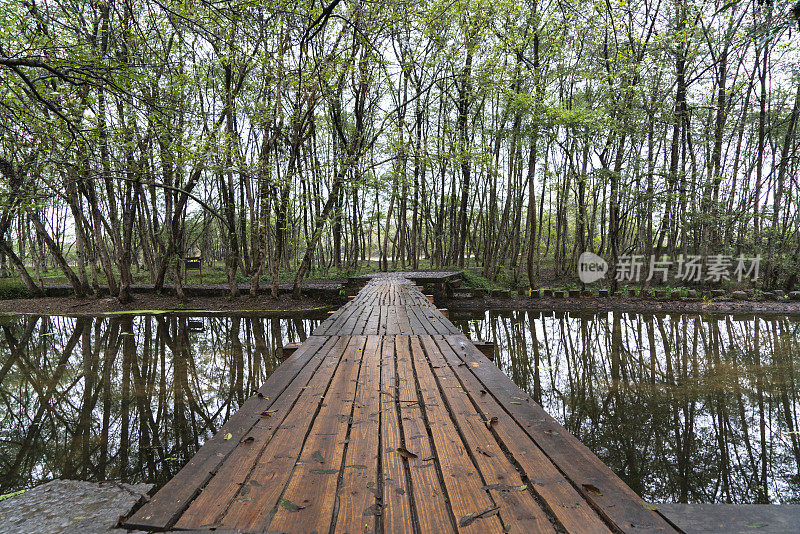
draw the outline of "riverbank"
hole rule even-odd
[[[265,294],[252,297],[246,294],[234,299],[222,296],[208,296],[192,297],[182,301],[175,296],[141,293],[135,293],[132,302],[122,305],[115,297],[88,298],[66,297],[48,297],[4,300],[0,300],[0,314],[16,314],[21,313],[47,315],[92,315],[105,314],[142,313],[157,311],[182,312],[234,312],[241,313],[252,312],[261,315],[282,315],[298,313],[319,312],[337,308],[340,304],[339,299],[324,295],[317,296],[307,295],[299,300],[293,300],[289,294],[281,294],[277,300]]]
[[[476,297],[461,299],[448,299],[443,305],[450,310],[456,312],[482,311],[487,309],[500,310],[513,310],[586,312],[624,311],[638,313],[704,313],[727,314],[774,314],[800,316],[800,301],[787,300],[777,301],[743,301],[727,298],[709,300],[701,299],[662,299],[631,297],[626,296],[562,298],[550,297],[533,298],[512,295],[505,297]]]
[[[245,294],[235,299],[221,296],[193,297],[182,301],[174,296],[138,293],[130,304],[123,305],[114,297],[90,298],[58,297],[0,300],[0,313],[7,314],[25,313],[47,315],[83,315],[114,314],[161,311],[177,312],[256,313],[260,315],[280,315],[315,312],[322,313],[339,307],[344,299],[323,294],[305,296],[300,300],[293,300],[289,294],[281,294],[277,300],[267,295],[260,295],[255,298]],[[437,305],[455,312],[469,312],[487,310],[528,310],[542,312],[553,311],[586,312],[624,311],[636,313],[704,313],[727,314],[772,314],[800,316],[800,301],[741,301],[730,299],[708,300],[695,299],[667,300],[633,297],[595,297],[565,298],[545,297],[534,299],[520,296],[500,297],[487,296],[464,299],[437,299]]]

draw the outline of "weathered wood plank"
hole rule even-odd
[[[401,430],[404,440],[402,446],[408,453],[395,449],[395,454],[402,456],[404,464],[408,466],[413,502],[421,532],[455,532],[455,524],[444,487],[441,481],[433,448],[420,406],[410,353],[409,338],[405,336],[396,336],[394,340],[398,387],[398,402],[401,419]]]
[[[349,343],[335,378],[326,394],[321,408],[302,450],[301,455],[282,498],[283,505],[279,506],[270,522],[263,521],[268,517],[264,514],[246,527],[259,530],[269,525],[267,530],[277,532],[324,532],[330,529],[337,493],[337,479],[342,467],[346,436],[348,431],[364,348],[364,336],[354,336]],[[290,502],[302,508],[294,511],[285,502]]]
[[[489,420],[493,417],[497,417],[497,424],[492,426],[492,431],[506,450],[511,454],[528,480],[530,489],[537,493],[548,506],[563,528],[569,532],[594,533],[600,534],[611,532],[605,523],[581,495],[538,447],[519,425],[497,402],[460,358],[456,356],[451,347],[442,336],[437,336],[436,342],[446,363],[435,357],[435,353],[431,352],[431,365],[448,365],[458,378],[464,389],[468,393],[484,420]]]
[[[236,439],[236,448],[175,525],[178,528],[203,528],[217,525],[236,498],[246,498],[241,493],[248,494],[251,486],[258,487],[259,480],[250,484],[251,474],[258,461],[272,441],[276,434],[280,434],[282,427],[292,421],[294,408],[298,403],[303,402],[303,397],[309,390],[324,389],[329,381],[325,376],[325,368],[337,363],[342,350],[332,338],[326,345],[326,352],[318,354],[321,358],[317,369],[310,376],[310,380],[298,380],[295,388],[286,392],[293,395],[282,395],[275,407],[280,411],[266,413],[275,414],[268,417],[260,417],[257,425],[247,434]],[[233,441],[233,436],[227,440]],[[252,442],[246,439],[252,437]]]
[[[422,373],[433,372],[444,400],[448,406],[450,414],[473,461],[478,467],[485,485],[496,503],[500,506],[499,513],[507,532],[556,532],[547,514],[538,504],[494,437],[487,421],[475,409],[470,399],[446,363],[432,337],[420,335],[419,339],[426,353],[415,351],[415,361],[418,376],[424,367],[430,367]]]
[[[358,380],[352,417],[340,483],[337,491],[339,503],[335,527],[335,532],[348,533],[376,530],[376,518],[380,516],[381,511],[378,484],[378,461],[380,430],[380,368],[382,343],[380,336],[369,336],[364,349],[360,375]]]
[[[526,432],[559,469],[600,513],[617,528],[624,532],[652,532],[675,531],[659,514],[644,507],[644,502],[584,445],[568,432],[499,370],[462,335],[450,335],[445,338],[456,353],[510,415],[519,422]]]
[[[411,492],[402,456],[397,452],[397,448],[405,446],[402,440],[400,428],[399,392],[395,361],[395,339],[382,337],[381,378],[381,448],[382,500],[381,521],[384,532],[401,534],[413,531],[415,522],[411,507]],[[442,498],[441,505],[446,506]]]
[[[483,488],[486,484],[481,478],[477,467],[473,462],[444,404],[434,379],[426,362],[421,361],[424,356],[417,337],[411,337],[410,342],[410,352],[401,359],[398,353],[398,363],[408,359],[413,366],[419,388],[421,408],[424,412],[430,430],[435,451],[433,461],[440,468],[447,492],[449,504],[460,532],[503,532],[503,527],[497,515],[488,515],[499,508]],[[470,522],[471,516],[476,518]]]
[[[324,360],[319,370],[303,392],[290,413],[277,429],[273,438],[264,450],[242,489],[231,503],[225,514],[217,523],[219,527],[235,529],[253,529],[258,524],[263,525],[268,521],[299,458],[302,446],[328,390],[335,380],[346,372],[341,364],[346,356],[350,338],[337,338],[335,347]]]
[[[306,366],[321,347],[330,345],[330,339],[312,336],[272,374],[256,395],[250,397],[219,431],[200,448],[198,452],[175,477],[169,481],[141,508],[124,523],[131,528],[162,530],[172,526],[215,473],[242,439],[260,420],[262,411],[269,410],[289,385],[295,383],[301,370]]]

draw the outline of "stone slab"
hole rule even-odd
[[[0,501],[0,534],[22,533],[33,534],[71,533],[90,534],[113,532],[122,533],[128,532],[116,528],[121,517],[127,516],[138,502],[146,497],[147,492],[152,488],[152,484],[137,484],[133,485],[113,482],[94,483],[90,482],[58,479],[28,490],[21,494]]]

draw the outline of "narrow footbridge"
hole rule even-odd
[[[125,527],[152,530],[239,532],[443,532],[642,532],[677,531],[658,512],[652,510],[604,464],[489,361],[411,282],[397,276],[371,279],[356,297],[329,317],[199,451],[179,473],[127,521]]]

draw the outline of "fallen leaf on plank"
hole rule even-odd
[[[403,447],[398,447],[395,451],[403,457],[409,459],[414,459],[419,457],[415,454],[409,451]]]
[[[306,507],[302,506],[296,504],[289,500],[284,498],[281,498],[279,503],[281,507],[292,512],[296,512]]]
[[[521,486],[502,484],[493,484],[491,485],[486,485],[481,488],[484,490],[494,490],[504,492],[519,491],[523,491],[527,489],[527,485],[519,485]]]
[[[599,496],[603,495],[600,489],[595,486],[591,484],[583,484],[582,486],[584,490],[595,494]]]
[[[490,517],[498,513],[499,507],[495,506],[482,511],[469,514],[461,518],[459,522],[459,527],[466,527],[473,523],[474,521],[478,519]]]
[[[477,452],[484,455],[488,457],[492,457],[495,455],[494,454],[484,449],[479,446],[476,447]]]

